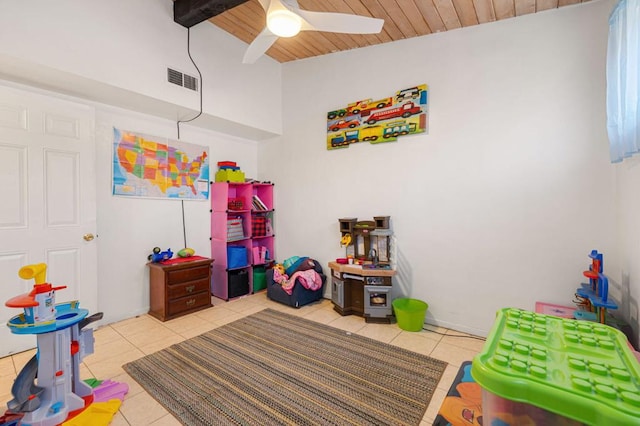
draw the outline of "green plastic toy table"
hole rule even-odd
[[[471,373],[483,389],[483,424],[492,424],[493,418],[507,424],[523,421],[526,415],[530,424],[546,425],[582,423],[592,425],[640,425],[640,366],[628,346],[624,334],[618,330],[602,324],[562,318],[510,308],[498,311],[496,320],[481,353],[474,358]]]

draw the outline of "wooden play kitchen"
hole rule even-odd
[[[391,244],[390,216],[376,216],[373,221],[359,221],[355,218],[349,218],[339,219],[341,238],[341,244],[345,249],[345,258],[340,258],[328,265],[331,270],[331,295],[335,310],[342,315],[358,315],[364,317],[366,322],[381,322],[390,323],[393,317],[393,312],[391,296],[392,284],[392,277],[396,274],[391,265]]]
[[[392,302],[390,292],[392,288],[392,278],[396,272],[390,269],[366,269],[361,265],[340,264],[336,262],[329,262],[328,266],[331,270],[331,296],[335,311],[344,316],[353,314],[364,317],[366,322],[390,323],[393,317]]]

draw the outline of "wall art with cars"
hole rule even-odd
[[[327,150],[345,148],[352,144],[366,141],[373,144],[395,141],[402,136],[427,132],[428,98],[428,85],[424,84],[397,91],[393,96],[375,100],[369,99],[353,102],[342,108],[327,113]]]

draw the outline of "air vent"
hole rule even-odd
[[[167,76],[168,82],[187,88],[191,90],[198,91],[198,78],[188,75],[176,70],[167,67]]]
[[[183,77],[183,86],[186,88],[196,91],[198,91],[198,81],[196,77],[194,77],[184,74]]]
[[[167,77],[169,82],[182,86],[182,83],[183,75],[181,72],[168,68],[167,71]]]

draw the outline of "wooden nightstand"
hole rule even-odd
[[[212,306],[210,290],[212,259],[200,258],[196,260],[168,264],[156,263],[148,263],[150,270],[150,307],[149,314],[160,320],[165,321]]]

